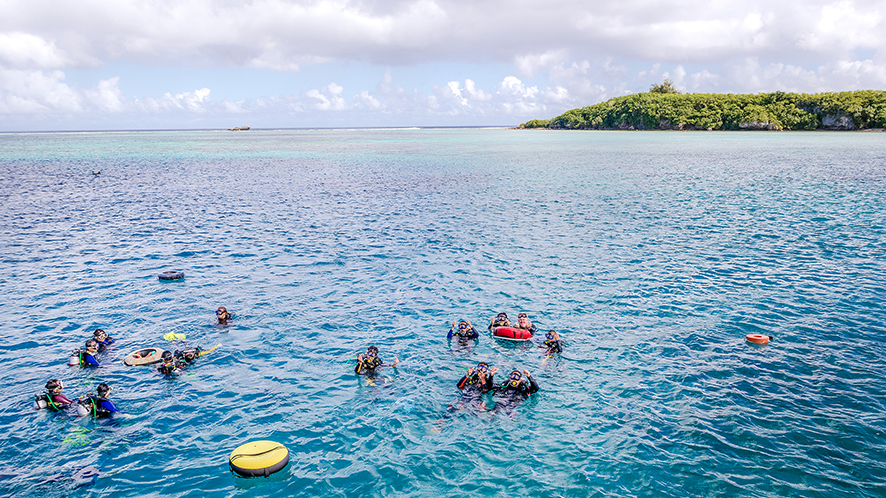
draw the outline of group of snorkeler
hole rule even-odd
[[[108,335],[103,329],[96,329],[93,334],[92,338],[86,341],[84,347],[71,352],[71,365],[78,365],[82,367],[96,367],[100,364],[98,359],[100,353],[104,353],[107,348],[115,343],[115,340]]]
[[[108,398],[112,388],[103,382],[96,387],[96,393],[88,393],[79,397],[75,402],[62,394],[63,382],[58,379],[52,379],[46,383],[44,392],[36,396],[35,409],[47,409],[51,411],[63,411],[68,407],[76,405],[78,414],[82,416],[91,415],[96,418],[106,417],[114,413],[122,413]],[[86,341],[84,347],[71,352],[70,364],[82,367],[100,367],[99,356],[116,342],[102,329],[95,329],[92,338]],[[193,362],[206,352],[199,347],[163,352],[161,356],[162,363],[156,370],[167,376],[179,375]],[[234,316],[223,306],[217,309],[216,316],[219,325],[226,325]]]
[[[172,376],[181,375],[191,363],[205,353],[199,346],[183,350],[176,350],[174,353],[167,350],[162,353],[161,357],[162,365],[156,369],[165,376]]]
[[[457,407],[450,405],[450,409],[460,409],[470,406],[480,411],[487,410],[482,396],[490,392],[497,396],[498,400],[492,410],[493,413],[504,412],[511,414],[520,403],[539,390],[539,386],[528,370],[515,369],[511,371],[506,381],[499,384],[495,384],[494,377],[498,370],[494,367],[490,368],[487,362],[479,362],[476,367],[469,368],[467,372],[457,383],[457,388],[464,393]],[[374,378],[380,367],[397,367],[399,358],[389,365],[379,358],[379,349],[375,346],[369,346],[365,354],[358,354],[354,370],[356,374]],[[479,334],[470,321],[462,319],[457,324],[453,321],[446,339],[473,340],[479,339]],[[559,334],[553,329],[546,333],[544,343],[547,357],[563,351]],[[516,327],[536,333],[537,329],[525,313],[519,313]],[[511,326],[506,313],[500,313],[490,321],[489,329],[504,326]]]
[[[510,327],[529,331],[532,336],[536,335],[538,329],[529,319],[527,314],[522,312],[518,314],[518,320],[516,324],[511,323],[506,313],[502,312],[491,319],[488,328],[490,331],[495,328],[500,327]],[[462,319],[457,323],[453,321],[447,336],[447,340],[458,339],[464,341],[479,338],[479,334],[470,321]],[[549,330],[545,335],[545,339],[542,344],[546,349],[545,356],[551,356],[554,354],[562,352],[562,345],[559,334],[554,330]]]
[[[52,379],[45,384],[46,391],[36,396],[35,409],[47,409],[51,411],[63,411],[69,407],[76,407],[78,415],[83,416],[92,415],[95,419],[109,416],[113,413],[121,413],[109,398],[112,388],[104,382],[97,385],[95,394],[90,392],[78,397],[76,401],[68,398],[63,394],[63,382],[58,379]]]

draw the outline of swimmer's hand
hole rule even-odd
[[[494,367],[490,369],[490,374],[494,374],[498,371],[497,367]]]
[[[398,365],[399,361],[398,357],[397,359],[396,357],[395,360],[393,364],[390,366],[395,367]]]

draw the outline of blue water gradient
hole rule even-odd
[[[15,496],[430,496],[885,496],[886,484],[886,143],[879,133],[538,132],[475,130],[339,130],[42,134],[0,134],[0,390],[0,494]],[[459,397],[455,384],[465,369],[481,359],[500,369],[499,380],[513,367],[532,371],[542,389],[509,416],[464,410],[444,417]],[[135,417],[98,422],[31,410],[33,397],[49,378],[63,378],[69,398],[109,382],[118,407]],[[161,337],[170,332],[185,334],[192,345],[223,345],[177,379],[164,379],[149,367],[125,367],[126,353],[147,346],[175,348]],[[488,319],[498,311],[527,312],[542,330],[558,329],[566,343],[563,355],[545,361],[539,344],[503,344],[484,331]],[[279,441],[292,451],[290,466],[269,478],[242,479],[228,472],[228,455],[238,446],[255,438]],[[67,366],[66,355],[100,327],[118,340],[96,371]],[[374,343],[384,358],[402,365],[385,371],[389,383],[374,386],[354,376],[352,359]],[[484,333],[473,348],[446,343],[449,322],[465,317]],[[91,464],[102,472],[92,483],[64,478]],[[238,315],[228,328],[211,323],[219,304]],[[761,348],[744,342],[747,333],[774,335],[774,342]],[[170,268],[186,272],[184,281],[162,282],[155,275]]]

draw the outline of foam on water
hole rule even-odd
[[[162,496],[487,496],[709,496],[713,495],[882,496],[886,491],[886,311],[886,153],[881,134],[542,132],[435,129],[0,135],[0,278],[2,385],[0,493],[65,497],[71,493]],[[532,370],[542,389],[509,417],[464,410],[445,417],[460,374],[481,359],[504,371],[517,367]],[[563,356],[545,362],[537,345],[500,344],[484,333],[473,348],[445,342],[449,322],[465,316],[484,332],[487,319],[499,311],[526,311],[543,330],[558,329],[566,342]],[[63,378],[69,398],[111,383],[115,401],[132,419],[93,422],[32,410],[33,397],[49,378]],[[174,330],[200,346],[223,345],[179,378],[165,379],[149,368],[124,367],[124,354],[146,346],[170,346],[161,336]],[[268,479],[240,479],[228,473],[227,459],[232,449],[254,438],[281,441],[293,452],[290,467]],[[97,327],[119,340],[96,371],[67,367],[66,353],[82,344]],[[350,360],[372,343],[384,359],[402,361],[383,387],[355,378]],[[238,314],[231,326],[221,329],[209,321],[219,304]],[[92,483],[63,479],[88,466],[101,472]],[[168,269],[185,270],[184,281],[160,282],[155,274]],[[775,336],[765,348],[744,343],[749,332]]]

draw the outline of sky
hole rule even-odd
[[[886,88],[886,1],[748,0],[620,0],[248,0],[79,0],[0,0],[0,131],[35,131],[260,128],[463,126],[513,126],[532,119],[548,119],[572,109],[643,91],[667,78],[686,93],[820,92]]]

